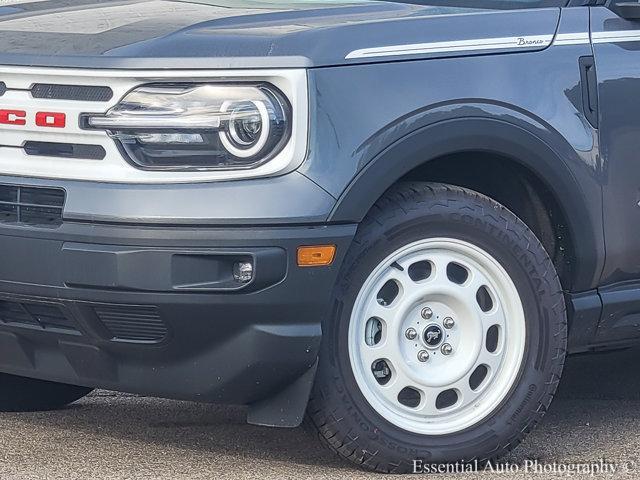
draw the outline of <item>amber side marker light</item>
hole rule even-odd
[[[320,246],[304,246],[298,247],[297,254],[297,260],[298,266],[302,267],[325,266],[331,265],[334,259],[336,251],[336,245],[322,245]]]

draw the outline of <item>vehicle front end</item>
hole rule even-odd
[[[307,75],[303,69],[210,71],[110,71],[1,67],[2,89],[0,116],[0,249],[3,253],[0,304],[1,340],[4,353],[0,366],[4,372],[60,382],[186,399],[250,404],[279,391],[315,365],[321,333],[321,324],[342,257],[355,231],[354,226],[322,224],[335,202],[326,192],[295,170],[306,157],[308,113]],[[318,245],[339,253],[325,261],[304,258]]]
[[[593,172],[597,147],[593,118],[583,112],[580,64],[591,53],[587,8],[564,8],[554,0],[520,2],[489,0],[477,7],[470,1],[160,0],[144,1],[51,0],[0,5],[0,394],[8,382],[19,395],[0,397],[0,411],[54,409],[99,388],[179,399],[247,405],[250,424],[297,427],[305,414],[334,451],[368,468],[386,472],[410,471],[416,463],[489,460],[507,451],[544,413],[555,391],[567,348],[564,291],[595,290],[603,256],[600,187]],[[39,392],[59,388],[56,402]]]

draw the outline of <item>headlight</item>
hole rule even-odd
[[[103,115],[86,114],[82,119],[83,127],[107,130],[116,141],[126,157],[138,168],[153,170],[198,170],[245,169],[254,168],[268,161],[280,152],[289,139],[291,128],[291,108],[285,96],[269,84],[237,85],[205,84],[150,84],[138,88],[130,92],[115,106]]]

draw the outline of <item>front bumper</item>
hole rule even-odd
[[[355,225],[245,228],[115,226],[66,222],[54,230],[8,225],[0,226],[0,371],[34,378],[179,399],[242,404],[252,404],[280,392],[315,364],[321,335],[321,321],[328,312],[330,296],[343,257],[355,233]],[[337,257],[330,267],[299,268],[295,262],[298,245],[337,244]],[[252,258],[255,262],[256,280],[241,288],[229,282],[229,266],[234,258]]]

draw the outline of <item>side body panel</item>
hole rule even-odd
[[[592,35],[599,90],[601,157],[603,168],[603,200],[604,226],[606,234],[607,255],[602,281],[603,285],[638,279],[640,275],[640,83],[640,22],[624,20],[604,7],[594,7],[592,11]]]
[[[588,31],[588,8],[563,9],[553,46],[539,52],[448,58],[312,70],[310,76],[312,136],[310,140],[310,159],[298,170],[339,199],[329,220],[342,222],[359,221],[388,186],[418,165],[445,154],[474,150],[492,152],[518,160],[539,175],[563,205],[572,237],[576,239],[576,262],[571,290],[584,291],[597,286],[604,260],[602,227],[601,174],[597,151],[597,133],[583,113],[579,57],[591,55]],[[529,12],[521,11],[517,22],[528,24]],[[555,21],[548,10],[549,21]]]
[[[598,81],[600,120],[601,161],[603,166],[603,212],[606,249],[606,259],[599,293],[603,303],[602,317],[593,342],[595,346],[623,345],[640,340],[640,113],[640,21],[632,21],[623,19],[604,7],[594,7],[591,18],[593,47]]]

